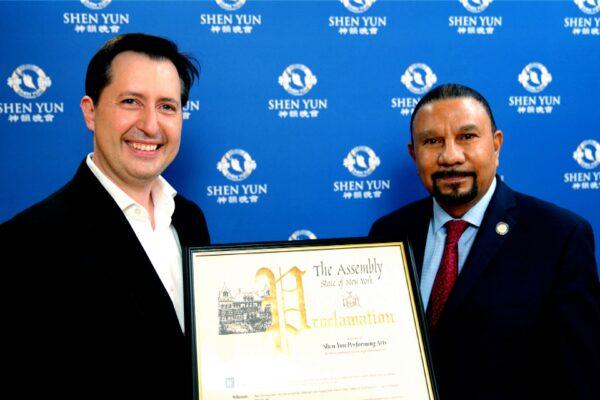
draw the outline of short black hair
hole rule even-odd
[[[199,78],[199,67],[197,61],[189,55],[181,53],[175,43],[165,38],[139,33],[131,33],[118,36],[107,41],[97,53],[91,59],[87,69],[85,84],[86,95],[90,97],[96,105],[104,88],[110,84],[111,78],[111,65],[114,58],[122,52],[131,51],[144,54],[153,59],[159,60],[163,59],[171,61],[176,68],[181,82],[181,96],[182,108],[187,103],[190,88],[195,79]]]
[[[435,87],[423,96],[416,105],[411,117],[410,123],[411,141],[412,143],[413,131],[413,124],[415,117],[420,109],[427,104],[439,100],[459,98],[472,98],[481,104],[484,108],[490,119],[492,134],[497,130],[496,125],[491,108],[485,98],[477,91],[467,86],[455,83],[447,83]]]

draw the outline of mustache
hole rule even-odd
[[[431,175],[432,180],[436,181],[436,180],[445,178],[460,177],[471,177],[475,179],[476,179],[477,176],[475,172],[469,171],[463,171],[450,170],[446,171],[440,171],[436,172]]]

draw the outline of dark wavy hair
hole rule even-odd
[[[97,53],[91,59],[87,69],[85,84],[85,92],[96,105],[103,90],[111,81],[111,65],[114,58],[122,52],[131,51],[144,54],[153,59],[160,60],[170,60],[176,68],[181,82],[181,102],[182,108],[187,102],[191,85],[199,76],[199,66],[197,61],[189,55],[181,53],[175,43],[165,38],[139,33],[130,33],[121,35],[107,41]]]

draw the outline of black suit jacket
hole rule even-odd
[[[600,292],[594,250],[594,239],[590,224],[575,214],[546,202],[515,192],[498,179],[498,184],[468,256],[436,329],[429,332],[434,368],[441,399],[600,399]],[[408,240],[413,251],[417,272],[421,273],[429,222],[432,214],[432,198],[427,198],[408,205],[376,221],[371,228],[370,237],[379,240]],[[501,222],[508,224],[510,230],[504,236],[496,232],[496,225]]]
[[[169,296],[140,243],[121,210],[83,162],[72,180],[56,193],[0,226],[0,235],[4,256],[14,259],[6,266],[3,292],[4,324],[9,333],[4,361],[9,368],[8,381],[20,394],[19,398],[70,398],[190,399],[191,361],[185,339]],[[195,204],[177,195],[172,220],[182,247],[207,245],[209,237],[203,213]]]

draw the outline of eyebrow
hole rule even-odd
[[[468,125],[461,126],[459,130],[460,132],[471,131],[479,131],[479,127],[477,125],[473,124],[466,124]]]
[[[436,132],[437,131],[429,129],[431,130],[427,130],[415,132],[415,137],[428,137],[436,135]]]

